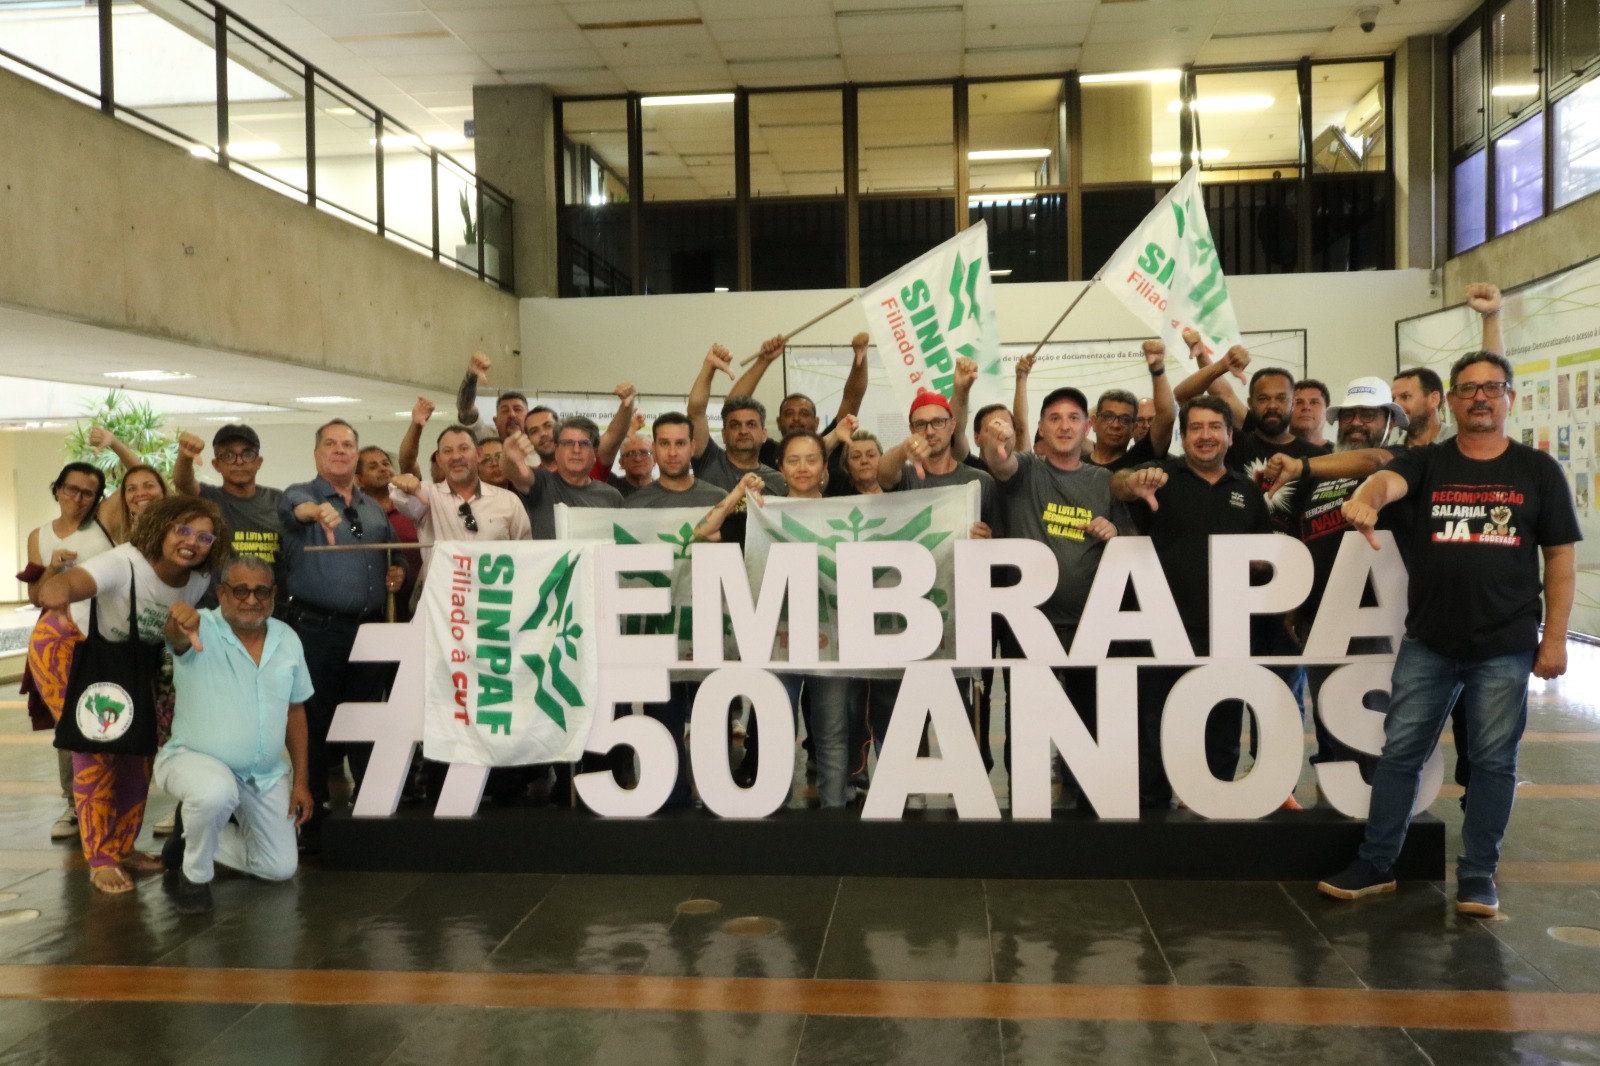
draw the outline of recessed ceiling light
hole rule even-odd
[[[343,116],[354,115],[357,113],[355,109],[348,107],[332,107],[327,109],[327,114],[334,115],[339,115]]]
[[[1275,102],[1275,98],[1267,95],[1240,95],[1238,96],[1220,96],[1196,99],[1190,102],[1190,108],[1194,111],[1202,113],[1217,113],[1265,110],[1271,108]],[[1183,102],[1175,100],[1168,104],[1167,112],[1175,114],[1183,109]]]
[[[1080,84],[1109,84],[1143,82],[1154,84],[1176,83],[1182,75],[1178,69],[1162,69],[1156,70],[1118,72],[1082,75],[1079,79]]]
[[[350,404],[362,402],[357,398],[339,395],[325,395],[321,396],[304,396],[294,397],[294,402],[298,403],[322,405]]]
[[[1509,84],[1494,86],[1491,90],[1491,96],[1520,97],[1532,96],[1538,94],[1539,88],[1537,84]]]
[[[165,370],[152,369],[130,371],[106,372],[102,376],[109,378],[145,382],[168,381],[174,380],[193,379],[195,375],[184,372]]]
[[[642,106],[665,106],[730,103],[734,101],[736,94],[730,93],[715,93],[680,95],[670,95],[643,97],[640,102]]]
[[[1016,149],[1005,149],[969,151],[968,156],[969,160],[1013,160],[1047,158],[1052,155],[1052,150],[1047,148],[1020,148]]]
[[[1010,268],[996,270],[992,268],[989,272],[990,277],[1009,277],[1014,271]]]

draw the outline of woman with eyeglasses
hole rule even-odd
[[[86,462],[66,463],[50,487],[59,507],[59,516],[28,534],[28,566],[17,578],[27,585],[29,602],[38,607],[38,587],[45,580],[113,548],[112,538],[96,518],[96,510],[104,494],[105,473]],[[43,611],[30,637],[27,661],[21,686],[35,730],[53,729],[56,714],[51,713],[51,700],[59,709],[61,693],[53,680],[65,677],[65,670],[56,666],[64,658],[68,660],[88,621],[88,606],[75,604],[67,615]],[[58,751],[58,771],[66,810],[51,827],[51,840],[69,839],[78,833],[78,819],[73,798],[70,754]]]
[[[129,541],[41,582],[37,601],[46,611],[67,612],[73,604],[94,600],[96,637],[109,644],[137,643],[149,653],[143,675],[153,679],[172,603],[197,604],[208,589],[209,573],[225,559],[230,531],[215,504],[194,497],[174,496],[147,503],[133,526]],[[133,850],[142,823],[154,752],[154,743],[147,752],[126,754],[73,751],[74,792],[83,849],[94,887],[106,893],[125,893],[134,887],[129,874],[158,873],[162,868],[159,858]],[[60,701],[67,692],[72,654],[57,661],[57,675],[51,678]],[[65,705],[59,702],[50,709],[59,718]]]

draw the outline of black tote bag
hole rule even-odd
[[[160,645],[145,645],[139,638],[137,619],[137,591],[130,576],[129,640],[114,642],[102,637],[98,623],[98,597],[92,599],[86,638],[74,651],[60,719],[56,725],[54,747],[68,751],[86,753],[153,755],[157,749],[155,681],[159,667]]]

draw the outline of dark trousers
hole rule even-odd
[[[1165,771],[1161,746],[1161,722],[1166,703],[1172,689],[1190,667],[1153,667],[1140,670],[1138,685],[1139,786],[1141,809],[1165,809],[1171,806],[1172,790]],[[1237,700],[1224,700],[1211,709],[1204,733],[1205,756],[1210,773],[1220,780],[1231,781],[1237,770],[1240,754],[1240,741],[1246,704]]]
[[[294,609],[292,604],[287,617],[302,644],[314,693],[306,702],[309,786],[315,803],[312,820],[323,817],[329,797],[329,774],[347,760],[358,789],[370,755],[371,744],[329,744],[327,737],[338,704],[350,702],[382,702],[395,675],[395,664],[351,661],[351,653],[360,622],[332,618]]]

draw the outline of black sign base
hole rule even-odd
[[[354,818],[343,812],[329,816],[323,827],[321,867],[336,870],[432,872],[536,872],[562,874],[704,874],[1188,880],[1315,880],[1341,870],[1355,855],[1365,825],[1330,810],[1279,812],[1259,821],[1210,821],[1186,810],[1147,813],[1137,821],[1104,820],[1074,811],[1058,811],[1050,821],[962,821],[950,810],[908,811],[900,821],[864,821],[857,811],[783,810],[764,820],[724,820],[702,810],[680,811],[644,819],[609,819],[558,808],[487,809],[468,819],[436,818],[420,807],[385,818]],[[1396,868],[1401,880],[1445,879],[1445,826],[1425,813],[1414,820]]]

